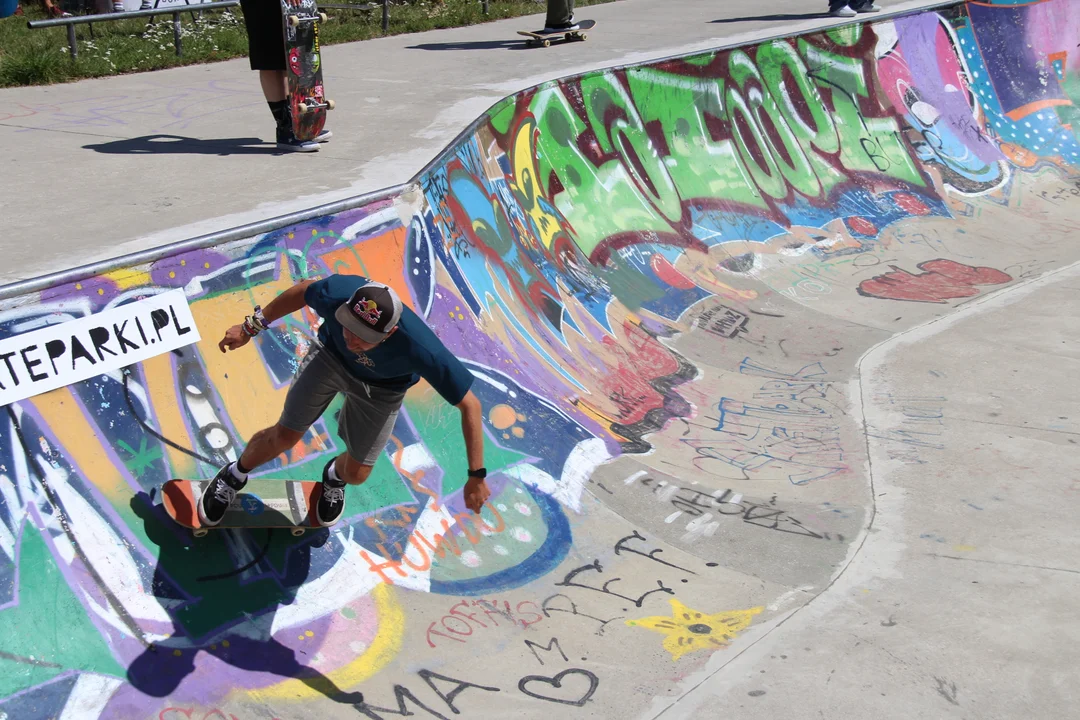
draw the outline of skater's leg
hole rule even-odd
[[[573,23],[574,0],[548,0],[547,9],[547,15],[545,25],[546,28],[560,28],[569,26]]]
[[[344,502],[344,489],[346,485],[362,485],[368,478],[379,457],[386,452],[405,394],[401,391],[368,386],[360,381],[353,381],[344,390],[345,402],[338,417],[338,431],[348,450],[326,466],[323,473],[323,491],[317,506],[317,516],[321,525],[330,526],[342,517]]]
[[[360,485],[364,483],[368,478],[374,465],[365,464],[354,459],[347,453],[343,453],[336,458],[335,465],[335,469],[337,477],[347,484]]]
[[[249,473],[259,466],[264,464],[286,452],[297,444],[303,436],[305,431],[298,431],[290,429],[279,424],[259,431],[255,433],[239,458],[239,464],[242,472]]]
[[[286,75],[284,70],[259,70],[259,76],[260,82],[265,99],[270,103],[287,100],[287,88]]]
[[[340,383],[339,373],[319,348],[309,352],[302,363],[287,394],[281,417],[275,425],[255,433],[237,461],[225,465],[201,495],[198,504],[199,517],[204,525],[213,526],[220,523],[238,491],[246,484],[248,474],[257,468],[289,450],[299,442],[310,426],[316,422],[337,394]]]

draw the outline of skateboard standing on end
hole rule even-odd
[[[283,20],[283,34],[287,64],[287,82],[294,135],[301,140],[313,140],[323,128],[326,118],[326,111],[335,107],[334,101],[326,98],[322,78],[321,51],[319,39],[319,23],[327,20],[327,15],[318,11],[316,0],[302,0],[296,5],[290,4],[289,0],[280,0]]]
[[[587,39],[587,34],[584,32],[591,29],[597,24],[594,20],[589,19],[580,21],[575,29],[569,30],[543,31],[545,30],[532,32],[528,31],[518,31],[518,34],[530,38],[525,42],[531,46],[538,46],[549,47],[552,40],[562,36],[564,41],[572,41],[574,40],[583,41]]]
[[[191,529],[195,537],[204,537],[212,529],[259,528],[288,528],[294,536],[301,536],[308,530],[320,528],[314,511],[322,490],[322,483],[303,481],[277,480],[257,480],[236,495],[220,524],[210,527],[202,525],[196,504],[210,482],[175,479],[165,483],[162,489],[163,503],[168,514],[179,524]],[[258,487],[257,493],[251,486]]]

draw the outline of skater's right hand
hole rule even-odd
[[[234,350],[244,346],[250,341],[250,337],[243,330],[242,325],[238,324],[231,327],[227,330],[223,338],[219,343],[218,347],[223,354],[228,350]]]

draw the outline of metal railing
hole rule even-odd
[[[88,24],[93,36],[93,23],[163,15],[172,15],[174,43],[177,57],[182,56],[182,42],[180,16],[182,12],[191,12],[195,22],[195,11],[201,12],[208,9],[235,7],[239,5],[239,0],[219,0],[189,4],[185,1],[185,6],[175,5],[164,10],[156,9],[119,12],[42,20],[28,21],[27,26],[31,29],[66,26],[69,50],[72,60],[78,60],[78,51],[75,25]],[[390,0],[380,0],[382,2],[326,4],[319,4],[320,8],[340,10],[371,11],[381,7],[382,11],[382,29],[385,34],[389,31],[389,12]],[[483,14],[489,14],[489,0],[480,0]]]
[[[75,31],[75,25],[88,24],[92,27],[92,23],[114,21],[133,18],[152,17],[159,15],[172,15],[174,43],[177,57],[182,56],[182,46],[180,14],[187,11],[201,11],[209,9],[234,7],[239,5],[239,0],[216,0],[212,2],[199,3],[191,5],[177,5],[164,9],[153,9],[40,20],[28,21],[27,26],[31,29],[66,26],[69,50],[72,60],[76,60],[78,56],[77,41]]]

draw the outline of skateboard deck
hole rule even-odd
[[[326,15],[318,11],[316,0],[302,0],[298,6],[290,5],[287,0],[280,0],[283,20],[283,35],[287,65],[287,79],[293,130],[299,140],[313,140],[321,131],[325,123],[327,110],[334,108],[334,102],[326,98],[322,77],[321,50],[319,39],[319,23],[327,19]]]
[[[577,23],[578,27],[576,30],[548,32],[540,31],[518,31],[518,34],[530,38],[526,42],[530,45],[549,47],[553,39],[557,39],[561,36],[564,41],[569,41],[576,40],[583,41],[587,39],[586,31],[590,30],[595,27],[597,21],[591,20],[583,20]]]
[[[197,502],[211,481],[196,481],[173,479],[162,487],[163,503],[168,514],[179,524],[191,529],[196,537],[204,537],[210,530],[245,528],[289,528],[295,536],[303,535],[306,530],[320,528],[315,516],[315,508],[321,492],[321,483],[302,481],[253,479],[237,495],[220,524],[212,527],[203,526],[198,516]]]

